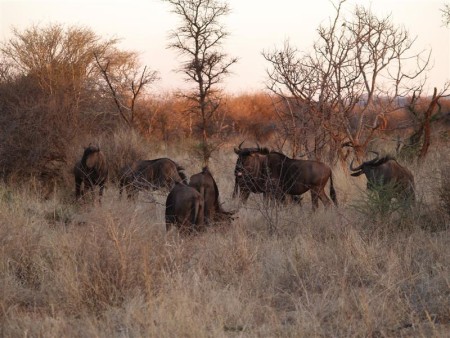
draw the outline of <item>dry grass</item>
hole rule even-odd
[[[210,228],[206,233],[191,237],[179,237],[176,232],[165,234],[164,215],[165,193],[141,193],[137,202],[119,200],[117,189],[110,186],[101,205],[74,205],[58,197],[44,202],[31,188],[0,187],[0,335],[6,337],[29,336],[139,337],[144,336],[167,337],[296,337],[327,336],[350,337],[373,336],[445,336],[450,329],[450,255],[449,216],[441,207],[438,191],[443,182],[439,164],[449,160],[449,154],[433,154],[427,167],[413,167],[420,201],[415,209],[407,213],[391,213],[382,218],[358,212],[355,206],[364,196],[365,179],[352,177],[337,167],[334,173],[340,207],[312,214],[309,195],[305,196],[303,207],[264,208],[259,196],[253,196],[246,207],[240,208],[237,220],[228,228]],[[238,208],[238,203],[230,199],[233,186],[232,170],[235,160],[231,149],[222,149],[211,165],[227,209]],[[190,175],[201,169],[182,154],[163,154],[173,158],[185,166]],[[276,230],[272,235],[269,230],[269,224]]]

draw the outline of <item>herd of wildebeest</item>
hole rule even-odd
[[[151,160],[142,160],[124,167],[120,175],[119,186],[120,196],[125,189],[128,198],[135,198],[140,190],[155,190],[164,188],[170,191],[166,200],[165,218],[167,232],[173,224],[183,233],[201,232],[207,226],[217,222],[231,222],[235,212],[223,210],[219,198],[219,189],[210,171],[205,167],[201,172],[191,176],[189,182],[184,172],[184,168],[169,158],[159,158]],[[336,207],[338,205],[331,168],[320,161],[310,160],[292,159],[281,153],[264,147],[242,148],[242,142],[234,151],[238,157],[234,171],[235,181],[233,198],[239,197],[242,203],[246,203],[250,193],[263,194],[264,200],[284,203],[288,201],[301,201],[301,195],[309,190],[311,194],[313,211],[317,209],[319,198],[326,208],[331,204],[330,197]],[[398,163],[395,158],[388,156],[380,158],[378,153],[373,152],[377,157],[356,167],[350,164],[351,176],[365,175],[367,179],[367,189],[373,189],[385,186],[391,186],[395,198],[413,203],[415,199],[414,177],[410,171]],[[85,149],[81,160],[77,162],[74,168],[76,199],[82,198],[86,191],[92,191],[95,186],[99,186],[99,197],[101,198],[108,176],[107,162],[104,153],[96,146],[91,145]],[[329,198],[324,190],[329,180]]]

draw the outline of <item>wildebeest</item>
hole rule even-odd
[[[181,233],[188,234],[197,231],[203,230],[204,220],[204,201],[202,195],[194,188],[180,182],[175,182],[175,185],[168,195],[166,202],[165,218],[166,220],[166,231],[168,232],[173,224],[179,228]]]
[[[266,148],[243,148],[235,148],[235,152],[238,156],[235,171],[236,182],[240,189],[243,193],[242,198],[243,202],[247,199],[250,192],[276,195],[276,197],[288,195],[301,195],[309,190],[311,192],[313,211],[318,207],[318,198],[326,206],[330,205],[330,201],[324,190],[326,183],[330,180],[330,196],[337,207],[336,193],[333,184],[332,172],[329,166],[321,162],[312,160],[302,160],[292,159],[279,152],[271,151]]]
[[[217,184],[208,168],[204,167],[200,173],[195,174],[190,177],[189,185],[197,190],[203,196],[204,202],[204,215],[206,224],[210,224],[213,222],[227,221],[231,221],[234,213],[225,211],[222,207],[219,200],[219,190]]]
[[[123,168],[119,184],[119,193],[122,194],[123,187],[126,187],[128,197],[135,196],[139,190],[156,190],[162,188],[169,190],[174,186],[175,182],[183,182],[187,185],[187,178],[182,167],[172,160],[168,158],[157,158],[159,159],[147,160],[143,160],[139,161],[133,165],[127,165]]]
[[[82,158],[75,164],[73,172],[75,177],[75,192],[77,200],[84,195],[85,190],[93,190],[94,186],[99,185],[99,193],[100,199],[103,194],[103,192],[108,175],[108,170],[105,157],[98,146],[90,145],[84,150]],[[85,187],[81,187],[83,183]]]
[[[351,176],[358,176],[365,174],[367,181],[367,188],[371,190],[381,187],[392,185],[392,190],[393,196],[411,201],[415,201],[415,187],[413,174],[406,168],[400,165],[396,160],[396,159],[390,156],[385,156],[379,159],[379,155],[377,152],[373,152],[376,156],[374,159],[364,162],[357,167],[353,167],[353,160],[350,165]]]

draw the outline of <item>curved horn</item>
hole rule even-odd
[[[376,156],[375,158],[367,162],[364,163],[368,164],[372,164],[376,162],[379,158],[379,153],[374,151],[368,151],[375,154]]]
[[[245,140],[243,141],[239,144],[238,148],[237,149],[235,146],[234,151],[237,155],[239,155],[242,149],[241,147]]]
[[[379,158],[379,153],[374,151],[368,151],[373,153],[377,156],[375,158],[369,161],[364,162],[359,166],[355,168],[353,168],[353,166],[354,158],[352,161],[350,165],[350,170],[355,171],[359,170],[365,165],[370,165],[375,163]]]
[[[353,158],[350,165],[350,170],[353,171],[357,171],[361,169],[365,163],[364,161],[360,166],[359,166],[355,168],[353,168],[353,164],[354,160]]]

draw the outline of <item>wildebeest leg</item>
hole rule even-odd
[[[233,192],[232,197],[233,198],[239,197],[239,199],[242,204],[246,204],[250,194],[250,191],[246,188],[240,187],[236,181]]]
[[[213,222],[213,210],[210,209],[212,208],[208,208],[204,207],[204,221],[207,225],[211,225]]]
[[[302,196],[300,195],[289,195],[290,197],[290,202],[297,204],[301,207],[302,205]]]
[[[204,220],[205,222],[204,213],[204,205],[203,198],[201,198],[201,199],[196,206],[197,208],[197,213],[195,223],[194,222],[197,231],[202,231],[205,229],[204,226]]]
[[[318,203],[319,195],[316,189],[311,189],[311,190],[312,206],[313,211],[316,211],[318,207]]]
[[[83,196],[87,194],[90,196],[92,196],[93,190],[93,185],[91,181],[89,180],[85,180],[84,183],[84,191],[82,191],[82,196]],[[90,198],[89,196],[88,198]]]
[[[135,200],[138,194],[138,190],[139,191],[136,185],[136,183],[132,182],[134,183],[127,184],[125,187],[125,189],[127,193],[127,199],[131,199]]]
[[[330,199],[329,199],[324,190],[324,188],[323,187],[320,191],[318,196],[322,202],[325,207],[329,207],[331,203]]]
[[[81,184],[82,186],[82,178],[76,177],[75,178],[75,189],[76,189],[75,193],[76,199],[80,199],[82,195]]]
[[[170,232],[169,231],[172,225],[176,223],[175,209],[172,203],[166,205],[165,215],[166,227],[166,232]]]
[[[250,191],[246,189],[241,189],[240,192],[240,201],[242,204],[246,204],[247,201],[249,197],[250,193]]]
[[[185,235],[189,235],[192,233],[192,229],[194,225],[195,224],[191,222],[191,216],[188,212],[186,215],[182,216],[182,218],[177,217],[177,223],[175,224],[179,224],[179,228],[180,234]]]
[[[121,199],[122,196],[122,194],[124,187],[127,193],[127,197],[128,195],[128,184],[130,183],[126,182],[125,178],[122,177],[120,180],[119,185],[119,195]]]
[[[105,186],[104,182],[103,182],[99,184],[99,203],[101,203],[101,199],[102,199]]]
[[[175,222],[175,217],[172,215],[166,215],[166,232],[169,232],[171,228],[171,227]]]

